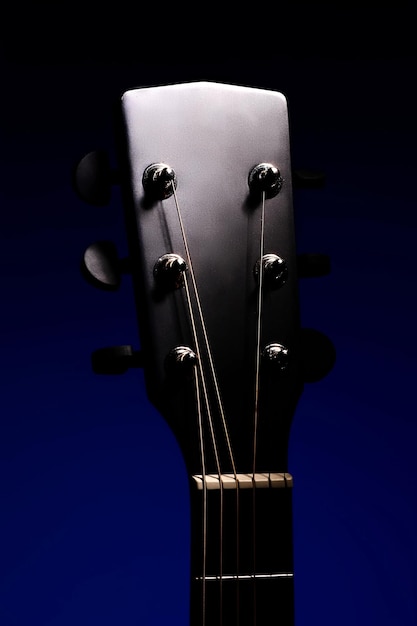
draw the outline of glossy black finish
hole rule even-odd
[[[294,169],[292,175],[293,173],[293,182],[294,188],[301,189],[321,189],[325,187],[326,183],[326,177],[325,172],[319,170],[301,169]]]
[[[267,198],[271,198],[278,194],[280,191],[284,182],[279,169],[276,165],[269,163],[261,163],[257,165],[249,172],[248,183],[251,193],[258,196],[264,192]]]
[[[336,350],[334,345],[330,338],[323,333],[315,329],[309,328],[303,328],[301,331],[301,351],[300,355],[303,379],[307,383],[317,382],[329,374],[333,368],[336,362]]]
[[[285,284],[288,278],[288,267],[284,259],[275,254],[268,254],[263,256],[263,287],[266,289],[279,289]],[[259,279],[260,261],[258,261],[254,269],[254,274],[259,285]]]
[[[120,287],[122,271],[125,271],[126,261],[124,264],[120,261],[116,247],[111,241],[100,241],[92,244],[87,248],[83,256],[81,264],[81,271],[85,279],[96,288],[108,291],[115,291]]]
[[[170,166],[164,163],[155,163],[148,166],[143,173],[142,182],[145,192],[151,199],[162,200],[169,198],[174,193],[174,189],[177,185],[177,180],[175,172]]]
[[[119,346],[113,346],[99,349],[93,352],[91,356],[91,362],[93,371],[97,374],[112,375],[119,375],[124,373],[130,368],[136,368],[144,366],[141,352],[133,350],[132,346],[128,345],[121,345]]]
[[[289,352],[287,348],[281,344],[277,343],[271,343],[264,347],[262,351],[262,356],[267,367],[272,368],[280,373],[282,373],[288,370],[290,357]]]
[[[256,334],[257,285],[252,272],[259,258],[261,198],[253,198],[248,185],[248,177],[255,164],[275,164],[285,181],[279,193],[267,200],[265,210],[265,254],[273,253],[286,260],[288,278],[281,289],[270,290],[263,307],[262,345],[275,342],[288,346],[293,356],[285,383],[265,383],[262,392],[263,417],[260,438],[267,437],[264,447],[272,449],[267,458],[258,457],[265,469],[285,470],[287,462],[287,440],[292,417],[302,386],[297,357],[299,324],[296,261],[292,207],[292,191],[286,98],[277,92],[213,83],[191,83],[132,90],[122,95],[120,124],[120,167],[130,252],[137,303],[142,348],[146,357],[145,378],[150,399],[167,420],[179,441],[189,472],[198,472],[200,462],[195,417],[195,400],[192,388],[171,387],[164,363],[167,354],[177,345],[194,346],[188,307],[193,309],[198,335],[202,337],[202,322],[197,308],[200,304],[238,466],[244,470],[251,467],[252,447],[250,434],[253,420]],[[176,192],[189,248],[198,295],[191,290],[191,302],[187,305],[183,288],[162,295],[156,287],[153,273],[156,260],[165,254],[179,254],[189,265],[173,196],[161,201],[150,199],[143,188],[143,173],[149,165],[163,162],[176,171],[178,182]],[[201,362],[207,373],[210,369],[208,352],[201,339]],[[220,454],[225,453],[225,471],[230,471],[230,464],[220,436]],[[208,471],[212,471],[213,460],[208,452]],[[215,415],[215,429],[223,428]]]
[[[73,175],[73,187],[81,199],[90,204],[98,206],[104,206],[110,203],[112,185],[116,183],[118,179],[117,174],[111,167],[107,153],[103,150],[91,151],[83,157],[74,168]]]
[[[162,289],[167,291],[180,288],[183,286],[183,275],[187,268],[187,265],[184,259],[179,255],[171,253],[162,256],[158,259],[154,266],[153,272],[156,284]]]
[[[329,255],[318,253],[304,253],[297,256],[297,270],[299,278],[308,278],[325,276],[331,273],[331,260]]]

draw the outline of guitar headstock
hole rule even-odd
[[[128,90],[121,97],[117,127],[119,171],[129,249],[129,265],[134,285],[143,364],[148,396],[167,421],[177,438],[190,473],[199,473],[203,455],[207,472],[219,472],[286,471],[289,428],[304,383],[297,283],[299,275],[293,219],[293,187],[286,97],[275,91],[209,82],[197,82]],[[98,271],[88,267],[90,276]]]

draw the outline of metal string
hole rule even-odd
[[[187,240],[175,188],[173,184],[174,195],[178,216],[180,226],[192,282],[194,291],[205,344],[217,401],[226,440],[228,451],[233,473],[236,479],[237,474],[235,466],[234,458],[223,405],[213,359],[202,309],[193,268]]]
[[[236,483],[236,491],[238,495],[237,482],[237,475],[232,448],[216,373],[203,314],[189,248],[178,200],[174,184],[172,184],[173,193],[180,227],[186,254],[186,258],[192,282],[201,326],[216,397],[227,445],[228,452]],[[222,625],[223,569],[223,521],[224,507],[223,486],[221,469],[213,422],[210,409],[209,400],[200,351],[197,347],[198,341],[194,318],[190,300],[190,316],[192,323],[194,339],[196,346],[204,397],[212,442],[219,479],[220,495],[220,535],[219,558],[220,576],[219,574],[220,626]],[[207,501],[203,495],[204,535],[203,539],[204,545],[203,549],[204,561],[207,547]],[[205,602],[205,570],[203,576],[203,605]],[[203,474],[203,490],[206,484],[205,478]],[[203,620],[205,620],[205,608],[203,608]],[[187,291],[187,299],[190,299]],[[204,458],[204,448],[202,454]]]
[[[263,260],[264,254],[265,216],[265,191],[262,192],[262,200],[260,226],[260,256],[258,278],[258,292],[257,315],[256,340],[255,371],[254,417],[253,444],[253,468],[252,517],[253,539],[253,606],[254,624],[256,625],[256,526],[256,491],[255,476],[256,470],[257,440],[259,405],[260,373],[261,343],[262,312],[264,264]]]
[[[206,469],[204,435],[199,378],[201,378],[203,388],[205,391],[204,381],[204,377],[201,364],[199,357],[199,349],[198,338],[196,330],[187,278],[184,272],[184,285],[191,324],[194,344],[197,356],[197,365],[194,378],[198,423],[198,428],[203,486],[203,525],[202,532],[203,536],[202,573],[202,626],[205,626],[206,604],[206,569],[207,547],[207,494]]]
[[[263,261],[264,253],[265,211],[265,192],[263,192],[262,197],[261,220],[260,247],[259,277],[257,315],[256,341],[255,372],[255,388],[254,411],[253,455],[253,475],[255,475],[256,469],[257,439],[259,404],[260,372],[261,342],[262,309],[263,295],[263,285],[264,265]]]

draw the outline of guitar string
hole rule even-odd
[[[207,550],[207,529],[208,511],[206,471],[203,419],[202,415],[201,396],[199,377],[200,376],[206,410],[209,414],[209,409],[208,396],[200,354],[200,350],[194,315],[193,312],[189,287],[186,274],[184,273],[183,277],[190,322],[192,331],[193,341],[197,357],[197,364],[194,377],[196,404],[197,408],[199,440],[201,460],[201,466],[203,485],[203,525],[202,532],[203,536],[202,547],[202,571],[201,610],[202,626],[205,626],[206,618],[206,572]],[[220,473],[220,467],[212,425],[212,421],[209,417],[210,429],[218,470]]]
[[[254,625],[256,626],[256,617],[257,613],[256,598],[256,564],[257,560],[256,547],[256,486],[255,479],[257,455],[257,445],[259,406],[260,372],[261,342],[262,313],[263,293],[263,285],[264,265],[263,261],[264,253],[265,227],[265,190],[262,194],[262,199],[260,223],[260,254],[258,278],[258,292],[257,315],[256,340],[255,377],[254,419],[253,444],[253,468],[252,513],[252,533],[253,551],[252,555],[253,561],[253,617]]]
[[[209,400],[205,379],[198,338],[188,285],[184,274],[184,284],[185,284],[194,344],[196,348],[198,366],[201,376],[201,383],[203,388],[204,398],[211,437],[220,484],[220,544],[219,548],[220,568],[220,597],[222,594],[222,531],[223,509],[223,491],[220,477],[221,473],[220,461],[218,453],[213,423],[211,416]],[[199,422],[201,445],[201,454],[204,461],[204,472],[202,467],[203,491],[203,565],[202,588],[202,625],[205,626],[206,616],[206,566],[207,544],[207,525],[208,521],[207,498],[207,488],[205,464],[204,439],[202,419],[200,415]],[[174,191],[175,201],[189,269],[192,280],[197,302],[198,300],[198,293],[195,286],[195,279],[190,254],[178,200]],[[222,601],[219,602],[220,618],[222,614]],[[200,306],[200,322],[203,324]],[[199,398],[199,389],[197,392]]]
[[[182,219],[177,196],[174,184],[172,184],[173,192],[179,221],[191,277],[196,298],[196,302],[199,314],[205,344],[211,372],[216,396],[227,445],[229,457],[231,464],[233,473],[236,479],[237,475],[232,447],[227,425],[226,419],[215,368],[203,314],[202,310],[190,254],[188,244]]]
[[[263,192],[262,199],[261,220],[260,249],[257,322],[256,335],[255,397],[254,410],[253,455],[253,565],[254,570],[253,601],[254,622],[256,626],[256,588],[255,584],[256,564],[256,553],[255,482],[259,402],[260,368],[260,356],[263,289],[263,265],[265,221],[265,192]],[[238,491],[237,475],[233,455],[218,384],[200,301],[184,226],[174,185],[172,185],[178,217],[185,249],[192,282],[211,371],[231,462],[236,483],[237,505],[237,519],[239,519],[238,510]],[[202,364],[198,358],[205,400],[219,479],[220,497],[220,584],[219,592],[220,596],[220,626],[222,622],[222,572],[223,550],[222,542],[223,538],[223,486],[221,476],[220,462],[210,409]],[[205,587],[207,536],[207,500],[205,463],[202,462],[203,492],[203,596],[202,604],[203,616],[203,625],[205,620]],[[188,283],[185,281],[188,301],[193,328],[194,339],[198,357],[200,354],[197,335],[188,287]],[[201,412],[200,407],[198,410],[200,426],[200,441],[202,460],[205,458]],[[198,406],[200,404],[199,393],[196,389]],[[198,378],[196,374],[196,384],[198,388]],[[238,595],[237,597],[237,606],[239,606]],[[238,624],[240,619],[238,613]],[[237,531],[239,526],[237,521]]]
[[[187,239],[177,196],[174,183],[172,183],[173,194],[185,250],[198,311],[208,358],[218,406],[226,440],[227,447],[236,485],[236,494],[238,494],[237,475],[233,453],[218,382],[213,360],[206,327],[201,305]],[[211,416],[207,390],[205,384],[204,372],[201,365],[201,380],[204,387],[205,402],[207,409],[207,413],[218,473],[220,493],[220,527],[219,566],[220,570],[219,595],[219,608],[220,626],[222,625],[223,607],[223,528],[224,500],[222,475],[218,453],[213,423]],[[207,508],[203,515],[207,516]],[[240,541],[237,535],[236,542]],[[207,538],[203,541],[206,545]],[[190,316],[193,318],[192,311]]]
[[[207,549],[207,493],[206,474],[204,450],[203,428],[201,406],[199,387],[198,370],[195,371],[195,387],[197,402],[197,406],[199,426],[199,434],[201,454],[201,461],[203,484],[203,552],[202,558],[203,560],[203,569],[202,576],[203,574],[202,587],[202,626],[205,626],[206,618],[206,571]]]
[[[201,352],[199,348],[198,335],[195,323],[195,318],[192,307],[189,289],[186,294],[189,299],[189,312],[192,328],[193,340],[195,344],[197,353],[197,361],[201,374],[201,381],[203,388],[205,403],[211,436],[216,465],[220,476],[221,467],[219,454],[210,407],[209,398],[201,355]],[[174,199],[184,245],[188,267],[193,287],[199,315],[200,322],[203,328],[205,328],[203,315],[199,299],[192,262],[184,226],[177,196],[174,184],[172,184]],[[203,331],[203,337],[206,338],[206,336]],[[206,348],[207,350],[207,341]]]
[[[256,355],[255,378],[255,391],[254,414],[253,452],[253,476],[255,477],[256,466],[257,444],[258,417],[259,411],[259,397],[260,375],[260,358],[261,352],[260,348],[261,342],[262,307],[263,293],[263,268],[265,221],[265,192],[263,192],[262,197],[261,217],[260,222],[261,229],[260,236],[260,251],[259,274],[258,294],[257,315],[256,342]]]
[[[202,557],[202,590],[201,594],[202,602],[202,626],[205,626],[206,604],[206,570],[207,548],[207,491],[206,474],[205,451],[201,400],[201,396],[199,380],[199,371],[203,379],[203,373],[199,357],[198,359],[199,351],[198,338],[196,330],[187,278],[185,272],[183,277],[190,320],[192,328],[193,340],[197,355],[197,366],[195,370],[194,380],[198,422],[198,431],[201,461],[201,466],[203,485],[203,525],[202,532],[203,536]]]

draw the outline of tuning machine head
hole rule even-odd
[[[96,150],[88,153],[78,162],[73,171],[73,187],[80,198],[91,205],[102,206],[109,204],[111,197],[111,187],[118,182],[118,175],[116,171],[111,168],[109,159],[107,153],[103,150]]]
[[[155,264],[154,267],[153,273],[156,284],[165,291],[178,289],[182,287],[184,283],[184,273],[187,269],[187,265],[184,259],[179,255],[172,253],[168,253],[160,257]]]
[[[286,261],[278,255],[270,253],[263,256],[262,265],[260,260],[257,261],[254,268],[254,275],[255,279],[259,284],[261,269],[265,281],[268,288],[273,289],[279,289],[285,284],[288,278],[288,267]]]
[[[180,379],[187,380],[191,379],[195,370],[198,358],[194,350],[188,346],[182,346],[182,345],[174,348],[168,353],[165,359],[165,370],[170,378],[176,380]]]
[[[270,343],[264,347],[262,353],[262,357],[263,361],[268,367],[270,369],[282,374],[288,371],[289,363],[289,351],[287,347],[280,343]]]
[[[328,375],[334,367],[336,359],[336,349],[331,339],[321,332],[312,328],[301,328],[301,362],[302,374],[304,382],[309,383],[318,382]]]
[[[326,177],[325,172],[320,170],[300,169],[294,169],[292,172],[292,179],[294,188],[299,189],[321,189],[325,187],[326,183]]]
[[[267,198],[271,198],[277,195],[281,190],[284,180],[278,167],[270,163],[260,163],[253,167],[249,173],[248,182],[251,194],[256,195],[263,193],[265,194]]]
[[[99,289],[107,291],[116,291],[120,286],[122,274],[130,271],[129,259],[120,259],[115,245],[110,241],[97,241],[89,246],[84,253],[81,263],[81,271],[83,276],[90,284]]]
[[[155,163],[148,166],[143,173],[142,182],[145,192],[151,198],[158,200],[163,200],[168,198],[173,195],[174,191],[177,186],[177,179],[176,174],[172,167],[171,167],[165,163]]]
[[[139,368],[143,367],[143,357],[141,351],[134,351],[131,345],[120,345],[102,348],[95,350],[91,355],[91,363],[93,372],[97,374],[106,375],[118,375],[126,373],[129,368]]]

